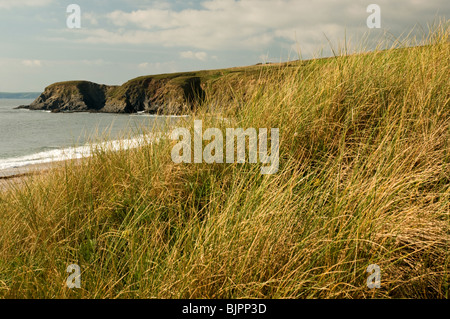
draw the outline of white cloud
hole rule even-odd
[[[149,65],[149,63],[147,62],[143,62],[145,63],[140,63],[138,66],[138,68],[144,69],[148,67]]]
[[[98,21],[96,14],[92,12],[83,12],[82,15],[82,19],[83,21],[87,20],[91,25],[97,25],[99,24]]]
[[[118,27],[128,27],[125,29],[98,40],[109,43],[124,41],[128,43],[158,43],[167,46],[191,46],[203,49],[221,48],[239,45],[249,46],[265,45],[273,41],[273,35],[264,34],[278,23],[268,23],[275,20],[274,12],[286,12],[286,6],[296,2],[292,0],[280,1],[274,4],[270,1],[243,0],[238,2],[230,0],[203,1],[203,8],[195,10],[191,9],[176,11],[165,9],[150,9],[133,11],[129,13],[117,10],[108,15],[109,20]],[[283,17],[277,21],[284,21]]]
[[[92,60],[86,59],[82,60],[79,62],[86,65],[95,66],[101,66],[111,64],[110,62],[107,62],[102,59],[90,59]]]
[[[167,62],[154,62],[152,63],[148,62],[144,62],[137,65],[138,69],[143,72],[147,74],[152,73],[157,74],[155,73],[166,72],[175,72],[177,69],[176,63],[173,61],[169,61]]]
[[[205,61],[206,60],[208,55],[207,54],[206,52],[198,52],[188,51],[184,51],[179,53],[182,58],[191,59],[197,59],[203,61]]]
[[[288,49],[299,47],[302,51],[311,53],[323,45],[328,46],[327,36],[333,42],[356,35],[360,36],[369,31],[366,25],[367,14],[366,9],[373,0],[342,0],[338,1],[328,0],[307,1],[293,0],[210,0],[200,2],[200,7],[177,10],[166,1],[156,2],[144,1],[146,6],[130,12],[116,10],[102,16],[102,28],[89,28],[77,31],[77,40],[70,40],[91,44],[130,45],[153,45],[161,47],[182,47],[200,51],[225,50],[250,50],[264,52],[268,47]],[[417,0],[400,0],[394,1],[378,0],[382,13],[382,29],[378,34],[386,32],[399,36],[403,31],[408,31],[416,24],[432,21],[440,7],[440,15],[445,14],[447,0],[432,0],[424,2]],[[185,53],[185,58],[206,59],[206,56]],[[87,15],[94,23],[99,17]],[[108,23],[113,25],[112,29]]]
[[[22,65],[23,65],[27,67],[40,67],[42,66],[42,62],[39,60],[24,60],[22,61]]]
[[[34,7],[44,6],[48,5],[54,1],[52,0],[0,0],[0,8],[24,7],[29,7],[27,6]]]

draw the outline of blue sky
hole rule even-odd
[[[297,59],[300,51],[302,58],[310,58],[318,55],[327,56],[331,55],[329,39],[336,49],[346,36],[350,44],[360,43],[362,38],[367,38],[367,50],[372,49],[377,39],[385,39],[387,43],[416,26],[415,33],[420,35],[437,17],[448,18],[450,11],[449,0],[339,0],[239,0],[204,0],[192,1],[168,0],[163,1],[145,0],[89,0],[58,1],[54,0],[0,0],[0,92],[41,91],[51,83],[68,80],[87,80],[105,84],[121,84],[132,78],[143,75],[250,65],[262,62],[276,62]],[[372,3],[378,4],[381,9],[381,29],[368,29],[366,22],[368,15],[365,8]],[[73,3],[81,6],[81,29],[68,29],[66,7]]]

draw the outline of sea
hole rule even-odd
[[[24,99],[0,99],[0,170],[14,169],[30,165],[90,156],[90,152],[95,145],[106,146],[114,149],[136,147],[149,132],[161,132],[169,125],[173,125],[180,120],[180,116],[158,116],[146,114],[116,114],[79,112],[75,113],[52,113],[48,111],[36,111],[14,108],[20,105],[28,105],[34,100]]]

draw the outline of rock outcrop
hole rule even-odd
[[[133,79],[119,86],[104,85],[86,81],[77,81],[61,82],[50,85],[45,90],[34,102],[27,106],[19,106],[32,110],[48,110],[54,112],[92,112],[125,113],[145,112],[155,114],[171,114],[175,115],[188,114],[197,106],[203,103],[207,95],[216,101],[208,100],[209,108],[217,104],[226,105],[238,96],[245,98],[251,95],[251,88],[257,88],[262,70],[271,71],[280,68],[276,64],[264,65],[215,70],[211,70],[144,76]],[[290,63],[286,66],[298,67],[298,64]]]
[[[66,112],[98,111],[103,108],[106,100],[106,96],[110,90],[115,88],[111,86],[101,85],[86,81],[71,81],[67,82],[56,83],[47,87],[43,93],[33,102],[28,106],[23,106],[20,108],[27,108],[31,110],[47,110],[55,112],[61,111]]]
[[[85,81],[78,81],[60,82],[48,86],[40,96],[28,106],[21,106],[17,107],[33,110],[48,110],[54,112],[96,112],[119,113],[133,113],[143,111],[148,113],[169,114],[186,114],[205,98],[200,78],[192,75],[174,74],[173,75],[147,76],[131,80],[120,86],[111,86]]]

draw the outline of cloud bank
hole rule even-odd
[[[121,10],[115,10],[103,16],[104,25],[112,26],[82,30],[78,41],[88,43],[122,44],[137,45],[146,44],[167,47],[188,47],[200,50],[251,49],[257,50],[276,44],[297,43],[308,48],[312,48],[325,41],[326,37],[331,39],[342,38],[346,35],[361,35],[368,31],[366,20],[368,16],[366,8],[373,1],[342,0],[338,1],[324,0],[310,1],[288,0],[211,0],[200,2],[200,8],[176,10],[168,3],[128,12]],[[376,3],[381,6],[384,30],[398,35],[417,24],[432,21],[437,15],[449,12],[447,0],[422,1],[416,0],[402,0],[394,1],[381,0]]]

